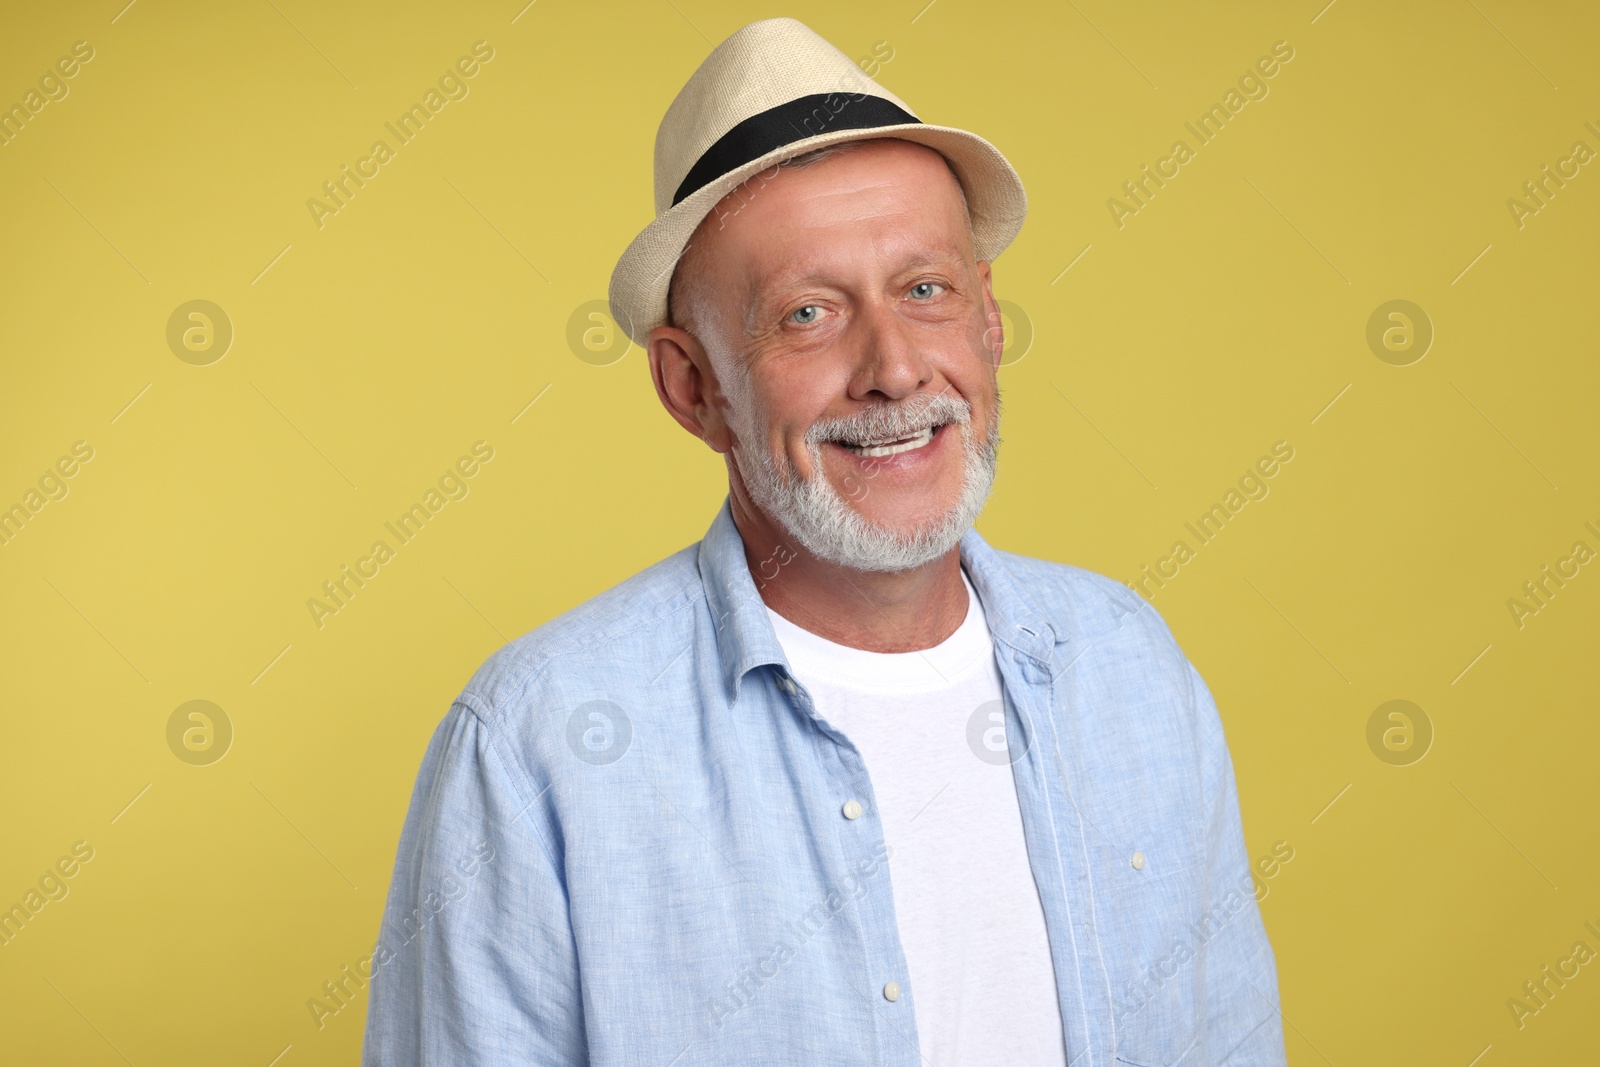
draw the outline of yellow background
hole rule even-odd
[[[1010,156],[1031,195],[1028,225],[996,265],[997,292],[1032,322],[1032,347],[1005,367],[1002,475],[979,528],[994,545],[1131,579],[1280,439],[1296,456],[1153,600],[1214,691],[1230,738],[1251,855],[1294,847],[1260,905],[1277,954],[1291,1063],[1501,1065],[1590,1062],[1600,1035],[1600,966],[1588,965],[1519,1030],[1505,1002],[1600,924],[1595,705],[1600,566],[1590,563],[1519,629],[1506,602],[1599,525],[1595,269],[1600,163],[1590,163],[1519,229],[1505,202],[1580,140],[1600,151],[1599,13],[1585,4],[1303,2],[1203,5],[895,3],[365,4],[107,2],[9,6],[0,38],[0,104],[20,100],[57,58],[85,39],[96,55],[0,154],[0,506],[17,502],[80,439],[95,455],[0,553],[2,716],[0,906],[10,907],[78,840],[96,855],[0,954],[1,1059],[15,1063],[311,1065],[356,1061],[366,998],[316,1028],[305,1001],[374,945],[402,818],[426,739],[474,668],[498,646],[703,535],[725,490],[721,464],[660,411],[638,348],[606,366],[568,347],[569,317],[604,293],[615,258],[650,217],[652,139],[662,111],[714,43],[756,17],[799,16],[853,57],[893,49],[877,76],[928,120],[977,129]],[[495,449],[469,488],[319,630],[305,604],[480,439]],[[480,39],[496,50],[469,87],[319,230],[305,204]],[[1280,39],[1295,57],[1144,209],[1117,228],[1105,202],[1152,163]],[[184,764],[167,745],[168,717],[195,698],[216,702],[234,725],[231,751],[209,767]],[[1395,298],[1423,307],[1437,334],[1419,363],[1389,366],[1365,342],[1368,316]],[[1394,767],[1367,747],[1367,719],[1392,698],[1419,704],[1435,731],[1425,759]],[[168,316],[195,298],[222,306],[236,333],[223,359],[195,367],[167,347]]]

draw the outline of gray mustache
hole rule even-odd
[[[971,419],[970,405],[966,401],[944,394],[936,394],[926,400],[879,404],[848,416],[818,421],[807,431],[807,443],[820,443],[840,441],[881,443],[915,435],[933,426],[950,423],[965,424]]]

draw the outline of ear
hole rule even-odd
[[[986,326],[984,333],[984,341],[992,353],[992,366],[998,368],[1001,363],[1005,341],[1002,316],[992,292],[992,271],[990,261],[981,260],[976,263],[981,280],[983,309]]]
[[[727,453],[731,447],[731,436],[722,414],[723,396],[705,349],[693,335],[681,329],[663,325],[652,329],[647,338],[647,350],[653,384],[664,407],[678,423],[718,453]]]

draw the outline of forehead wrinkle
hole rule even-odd
[[[844,174],[839,176],[848,184],[855,195],[863,202],[894,231],[895,236],[904,240],[905,236],[903,232],[893,219],[888,216],[873,203],[871,199]]]
[[[956,195],[962,207],[964,221],[970,232],[971,226],[971,213],[966,193],[948,160],[941,155],[940,159],[944,166],[942,175],[947,185],[954,187]],[[895,220],[881,210],[877,206],[862,188],[857,187],[847,174],[841,172],[839,176],[851,189],[853,193],[887,224],[898,236],[903,236]],[[884,188],[887,183],[881,182],[867,184],[871,187]]]

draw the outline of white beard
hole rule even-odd
[[[819,420],[806,433],[806,445],[811,459],[812,477],[804,480],[786,453],[780,462],[762,447],[748,448],[744,441],[765,443],[766,436],[738,434],[731,453],[753,501],[813,555],[835,564],[862,571],[897,572],[919,567],[948,553],[974,524],[993,487],[999,442],[998,407],[984,442],[974,439],[970,405],[966,401],[939,393],[926,402],[882,404],[842,418]],[[899,438],[939,423],[947,424],[940,434],[959,428],[962,437],[963,477],[960,499],[944,513],[906,533],[881,527],[869,521],[835,489],[824,472],[821,445],[829,441]],[[870,492],[871,465],[866,479],[846,488],[852,499],[861,500]]]

